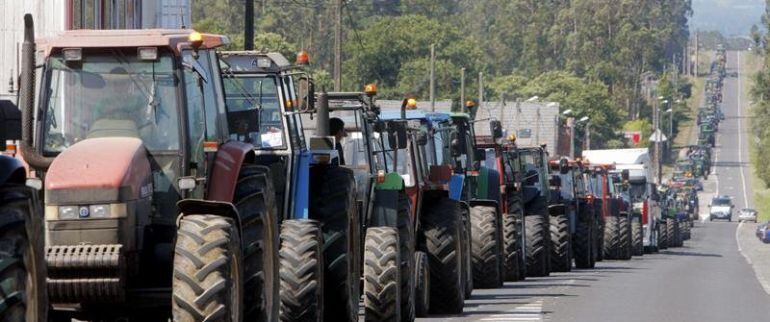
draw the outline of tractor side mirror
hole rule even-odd
[[[459,135],[455,132],[454,131],[451,135],[450,144],[451,152],[453,157],[458,157],[464,154],[465,154],[466,151],[464,151],[464,146],[461,141]]]
[[[494,120],[490,121],[490,126],[492,135],[495,140],[502,138],[504,135],[502,126],[500,121],[498,120]]]
[[[313,81],[307,76],[303,76],[299,78],[297,86],[297,93],[300,105],[299,109],[302,111],[310,111],[315,109],[315,89]]]
[[[407,146],[407,135],[406,124],[403,122],[390,122],[388,125],[388,137],[391,148],[400,149],[405,149]]]
[[[15,104],[8,100],[0,100],[0,151],[6,151],[6,140],[21,140],[21,111],[17,108]]]
[[[564,158],[563,158],[559,160],[559,172],[562,174],[567,174],[569,171],[569,167],[568,160]]]

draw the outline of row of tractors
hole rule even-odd
[[[399,111],[382,111],[375,102],[376,85],[367,85],[362,92],[318,92],[306,67],[308,55],[300,52],[295,63],[276,53],[218,51],[228,38],[186,30],[154,30],[68,31],[56,37],[36,42],[31,15],[26,15],[18,105],[0,103],[0,143],[15,142],[0,159],[0,302],[0,317],[11,320],[44,321],[94,320],[181,321],[357,321],[362,306],[366,321],[413,321],[417,315],[461,313],[474,288],[498,288],[504,283],[576,268],[590,268],[603,259],[627,259],[659,248],[650,210],[659,199],[649,182],[637,187],[628,172],[611,165],[549,157],[544,146],[519,148],[497,120],[489,121],[491,136],[476,136],[474,113],[427,113],[416,109],[414,100],[405,99]]]

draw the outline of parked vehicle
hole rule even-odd
[[[757,211],[753,209],[749,208],[744,208],[740,210],[738,220],[742,222],[746,221],[747,222],[749,221],[757,223]]]
[[[756,229],[755,234],[759,239],[761,241],[764,243],[770,243],[770,222],[765,222],[760,224],[759,224]]]

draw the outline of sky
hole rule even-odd
[[[765,0],[692,0],[693,15],[690,21],[690,31],[701,30],[718,30],[725,36],[735,36],[748,35],[751,27],[754,24],[759,25],[761,16],[765,8]]]

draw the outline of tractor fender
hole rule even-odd
[[[19,160],[10,156],[0,155],[0,186],[7,184],[25,184],[26,178],[26,170],[22,162]]]
[[[397,228],[398,221],[398,207],[399,195],[403,190],[393,190],[375,189],[375,198],[372,212],[367,224],[368,227],[390,227]]]
[[[222,202],[231,202],[233,201],[236,184],[238,180],[240,168],[244,163],[253,161],[255,157],[252,145],[237,141],[230,141],[219,147],[214,160],[211,174],[208,179],[208,184],[207,199]]]
[[[480,206],[484,206],[495,207],[497,210],[498,214],[502,213],[501,211],[500,204],[496,200],[482,199],[473,199],[468,202],[470,207]]]
[[[549,215],[554,216],[558,216],[563,215],[567,213],[567,207],[568,206],[563,203],[559,203],[555,204],[552,204],[548,205],[548,209]]]
[[[241,224],[240,217],[237,209],[233,203],[229,202],[195,199],[185,199],[177,202],[177,206],[179,210],[179,213],[176,220],[176,225],[179,226],[181,219],[188,215],[193,215],[208,214],[221,216],[233,219],[237,226],[240,233]]]

